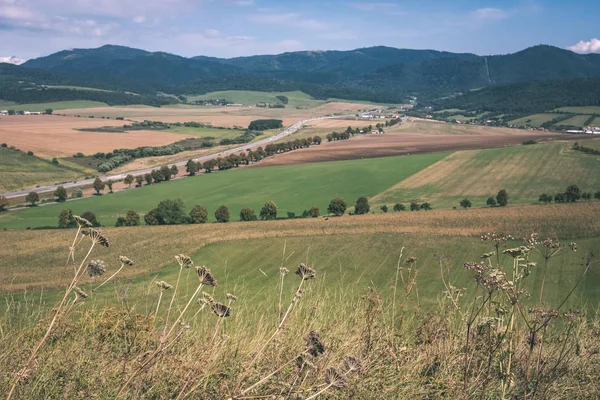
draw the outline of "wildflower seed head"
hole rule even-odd
[[[283,276],[287,275],[289,272],[288,268],[282,267],[280,269],[280,275]]]
[[[413,256],[412,256],[408,258],[406,262],[408,264],[414,264],[417,260],[417,258]]]
[[[107,237],[103,234],[101,230],[97,229],[90,228],[88,229],[82,230],[82,234],[85,236],[89,236],[92,241],[101,245],[105,247],[110,247],[110,243]]]
[[[89,296],[83,290],[78,287],[74,286],[73,289],[73,290],[76,294],[77,298],[80,298],[85,299]]]
[[[312,268],[309,267],[302,263],[298,266],[298,267],[296,271],[296,275],[300,276],[303,280],[307,280],[315,278],[316,274],[316,271]]]
[[[219,317],[224,318],[230,316],[232,311],[232,308],[218,302],[216,302],[212,305],[212,309],[215,314]]]
[[[122,264],[128,266],[133,266],[134,264],[134,262],[132,260],[125,256],[119,256],[119,258]]]
[[[508,249],[504,250],[503,253],[512,257],[515,258],[521,257],[527,255],[530,251],[531,249],[525,246],[520,246],[520,247]]]
[[[487,259],[492,257],[497,253],[493,252],[487,252],[489,253],[485,253],[479,258],[483,259]]]
[[[233,302],[237,301],[238,297],[232,294],[228,293],[227,294],[227,299],[231,301],[232,302]]]
[[[202,292],[203,298],[204,299],[210,304],[216,303],[213,297],[209,294],[205,292]]]
[[[333,387],[338,388],[342,388],[347,386],[348,382],[346,377],[338,372],[334,367],[327,369],[325,373],[325,380],[327,384]]]
[[[344,361],[346,368],[351,371],[357,373],[361,373],[363,369],[363,364],[361,359],[356,357],[351,356],[347,356]]]
[[[488,233],[481,236],[481,240],[484,241],[489,241],[493,243],[496,248],[498,248],[509,240],[511,240],[514,238],[510,235],[509,235],[501,233],[491,232],[492,233]]]
[[[189,268],[193,266],[193,261],[189,256],[182,254],[180,254],[175,256],[175,257],[181,268]]]
[[[577,244],[575,242],[571,242],[569,245],[569,247],[573,252],[577,251]]]
[[[306,342],[306,349],[307,353],[314,357],[317,357],[325,352],[325,346],[321,340],[320,336],[316,331],[311,331],[308,336],[304,338]]]
[[[173,288],[172,285],[171,285],[164,281],[156,281],[155,283],[157,286],[161,291],[168,290],[172,289]]]
[[[201,283],[204,285],[209,286],[217,286],[217,281],[209,269],[204,266],[200,267],[196,267],[196,271]]]
[[[73,216],[74,219],[79,226],[79,227],[84,228],[92,228],[93,226],[93,224],[86,219],[79,216]]]
[[[93,260],[88,263],[87,267],[88,275],[93,278],[99,276],[103,275],[106,271],[106,267],[104,261],[100,260]]]

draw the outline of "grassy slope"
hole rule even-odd
[[[600,191],[600,164],[596,157],[563,151],[570,145],[560,143],[458,152],[416,174],[375,198],[372,202],[376,204],[393,204],[398,201],[408,201],[415,200],[432,202],[434,207],[458,207],[461,199],[468,198],[472,201],[474,207],[485,206],[486,199],[490,196],[495,196],[498,190],[504,188],[508,191],[510,203],[536,202],[541,193],[555,194],[564,191],[569,184],[577,184],[582,191]]]
[[[108,106],[104,103],[94,101],[82,100],[77,100],[75,101],[63,101],[46,103],[26,104],[16,104],[8,106],[11,109],[18,111],[22,111],[43,112],[49,108],[55,111],[60,110],[66,110],[76,108],[86,108],[103,107]]]
[[[573,117],[563,121],[560,122],[556,125],[575,126],[583,126],[585,122],[589,119],[590,115],[584,115],[577,115]]]
[[[330,200],[338,196],[344,197],[351,206],[359,196],[373,196],[446,156],[442,154],[436,154],[395,157],[277,167],[265,169],[240,169],[203,175],[99,197],[90,198],[66,204],[52,205],[5,214],[0,217],[0,227],[15,228],[56,225],[57,217],[61,210],[68,207],[78,214],[88,210],[94,211],[102,224],[113,225],[119,215],[123,215],[132,208],[143,214],[155,206],[160,200],[170,198],[182,198],[189,209],[196,204],[202,204],[209,209],[211,217],[217,207],[224,203],[230,208],[233,220],[237,220],[242,207],[249,206],[258,211],[268,199],[278,203],[280,215],[285,215],[287,211],[299,213],[317,204],[324,213]]]
[[[204,95],[194,96],[190,96],[188,100],[225,99],[232,102],[248,105],[253,105],[260,102],[265,102],[273,104],[282,104],[275,96],[282,95],[288,97],[289,103],[285,106],[292,108],[298,107],[307,108],[312,108],[324,103],[323,101],[314,100],[312,97],[301,91],[283,92],[266,92],[230,90],[232,91],[221,91],[208,93]]]
[[[546,122],[555,118],[560,115],[558,114],[542,113],[544,114],[537,114],[531,115],[514,120],[509,122],[509,124],[519,125],[523,125],[527,124],[533,126],[539,126]]]
[[[595,114],[600,114],[600,106],[590,106],[586,107],[562,107],[557,110],[572,113],[579,113],[592,114],[597,113]]]
[[[200,137],[212,137],[220,139],[227,138],[234,138],[241,135],[242,131],[234,129],[226,129],[204,128],[195,128],[189,127],[182,126],[178,127],[174,127],[164,132],[179,133],[187,136]]]
[[[67,181],[70,181],[82,176],[84,172],[70,166],[70,168],[63,166],[56,166],[47,161],[38,158],[34,156],[29,156],[24,153],[11,150],[7,148],[0,148],[0,193],[37,185],[50,184]]]

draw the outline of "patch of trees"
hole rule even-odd
[[[283,121],[278,119],[258,119],[260,120],[255,120],[250,123],[248,127],[248,131],[261,131],[273,129],[278,129],[283,128]]]
[[[262,132],[260,131],[248,129],[241,135],[237,137],[232,139],[227,138],[220,140],[220,145],[224,145],[241,144],[248,143],[255,139],[258,136],[262,135]]]
[[[126,213],[126,217],[118,217],[115,227],[132,226],[138,226],[140,223],[140,217],[138,213],[134,210],[130,210]]]
[[[587,154],[596,155],[600,155],[600,150],[588,147],[581,145],[576,142],[577,143],[573,143],[572,150],[582,152]]]
[[[600,200],[600,191],[593,194],[590,192],[582,192],[577,185],[571,185],[567,187],[566,192],[558,193],[553,196],[546,193],[541,194],[539,197],[539,202],[543,202],[545,204],[551,203],[553,201],[556,203],[574,203],[581,199],[587,201],[593,198]]]
[[[288,97],[283,95],[279,95],[275,97],[282,103],[282,104],[287,105],[289,101]]]

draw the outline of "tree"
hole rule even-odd
[[[554,196],[554,201],[557,203],[565,203],[566,201],[566,197],[564,193],[559,193]]]
[[[508,195],[506,190],[505,189],[501,189],[497,194],[496,199],[498,205],[502,207],[505,207],[508,203]]]
[[[129,174],[124,179],[124,183],[128,185],[129,189],[130,188],[132,183],[133,183],[135,179],[133,175]]]
[[[296,216],[295,212],[290,212],[288,211],[287,213],[288,219],[295,219],[296,217]]]
[[[27,152],[27,155],[32,156],[34,155],[33,150],[32,152],[31,150]]]
[[[164,180],[164,176],[160,169],[156,170],[152,170],[150,174],[152,178],[154,183],[159,183],[163,181]]]
[[[170,169],[172,178],[175,178],[179,172],[178,167],[176,165],[172,165]]]
[[[67,200],[67,193],[66,189],[62,186],[58,186],[54,193],[57,202],[63,202]]]
[[[57,158],[55,156],[54,158],[52,158],[51,162],[53,163],[51,164],[58,165],[59,163],[59,162]]]
[[[204,207],[199,205],[195,205],[190,212],[190,215],[191,223],[196,224],[206,223],[208,220],[208,212],[207,208]]]
[[[59,215],[58,220],[58,228],[64,229],[76,227],[77,226],[77,222],[75,220],[71,209],[63,209]]]
[[[189,159],[186,165],[186,171],[189,175],[190,176],[194,176],[198,171],[198,164],[192,160],[190,159]]]
[[[580,189],[575,185],[570,185],[567,189],[565,193],[565,197],[567,202],[575,202],[581,198],[581,196]]]
[[[347,206],[347,204],[343,198],[339,197],[337,197],[331,201],[328,207],[328,212],[337,216],[340,216],[344,214],[346,210]]]
[[[119,218],[118,216],[116,223],[115,222],[115,227],[121,227],[126,226],[126,221],[124,217],[120,216]]]
[[[387,213],[388,211],[389,210],[387,205],[384,205],[380,207],[380,208],[383,213]]]
[[[26,196],[25,200],[27,203],[31,203],[31,206],[33,206],[40,200],[39,195],[37,192],[33,191]]]
[[[145,223],[148,225],[158,225],[159,223],[159,221],[157,217],[157,209],[155,208],[151,210],[144,216]]]
[[[354,213],[360,215],[369,213],[370,207],[367,197],[359,197],[356,203]]]
[[[83,196],[83,192],[81,188],[74,188],[71,193],[71,198],[82,198]]]
[[[419,204],[415,202],[411,202],[410,205],[410,210],[413,211],[418,211],[419,209]]]
[[[112,180],[108,180],[106,183],[107,186],[109,190],[109,193],[114,193],[113,190],[113,182]]]
[[[253,209],[252,209],[248,207],[245,207],[241,209],[240,214],[240,221],[256,221],[257,217]]]
[[[543,193],[543,194],[539,196],[539,202],[544,202],[542,203],[547,204],[551,202],[552,202],[552,196],[545,193]]]
[[[151,173],[147,173],[144,175],[144,179],[147,185],[151,185],[153,182],[153,177]]]
[[[90,211],[87,211],[83,213],[80,216],[90,222],[94,227],[100,227],[101,225],[98,221],[94,213]]]
[[[104,191],[105,185],[105,184],[100,178],[96,178],[93,183],[93,188],[96,192],[96,193],[98,196],[103,189]]]
[[[45,111],[45,114],[48,115],[52,115],[53,113],[53,109],[49,108],[48,107]]]
[[[184,202],[180,199],[168,199],[160,202],[159,203],[156,209],[156,217],[159,225],[169,225],[184,224],[189,221],[184,209]]]
[[[497,203],[494,197],[489,197],[487,200],[486,204],[491,207],[495,207],[497,204]]]
[[[6,210],[9,204],[8,199],[4,196],[0,196],[0,212]]]
[[[313,218],[316,218],[320,216],[320,210],[318,206],[312,206],[308,211],[308,215]]]
[[[260,212],[260,216],[261,220],[272,220],[276,219],[277,215],[277,206],[274,202],[269,200],[270,201],[267,201],[263,207]]]
[[[394,211],[397,212],[403,211],[407,208],[402,204],[400,203],[396,203],[393,208]]]
[[[421,210],[431,210],[432,208],[430,204],[431,203],[425,202],[421,204],[420,207]]]
[[[140,217],[138,213],[134,210],[130,210],[126,213],[125,220],[125,225],[128,226],[138,226],[140,223]]]
[[[585,201],[588,201],[592,199],[592,193],[590,192],[584,192],[581,194],[581,198]]]
[[[169,181],[171,178],[172,173],[170,168],[166,165],[161,167],[160,171],[163,177],[164,182],[165,181]]]
[[[142,187],[144,180],[144,176],[140,175],[139,175],[135,177],[136,185],[138,187]]]
[[[215,218],[217,222],[221,223],[225,223],[229,222],[230,218],[230,212],[228,208],[224,205],[221,205],[215,212]]]
[[[465,209],[465,210],[471,207],[472,205],[471,201],[470,200],[465,198],[466,199],[461,200],[459,204],[461,204],[459,205]]]
[[[212,172],[212,171],[217,165],[217,161],[214,159],[210,159],[203,163],[203,169],[205,169],[205,172],[208,173]]]
[[[596,192],[594,195],[594,197],[596,200],[600,200],[600,191]]]

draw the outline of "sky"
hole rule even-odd
[[[305,50],[345,50],[380,45],[402,48],[438,50],[473,53],[482,55],[511,53],[538,44],[548,44],[583,53],[600,52],[600,0],[545,1],[541,0],[405,0],[399,1],[321,0],[13,0],[0,0],[0,60],[12,56],[22,59],[29,59],[71,48],[92,48],[111,43],[154,51],[163,51],[189,57],[198,55],[231,57]]]

